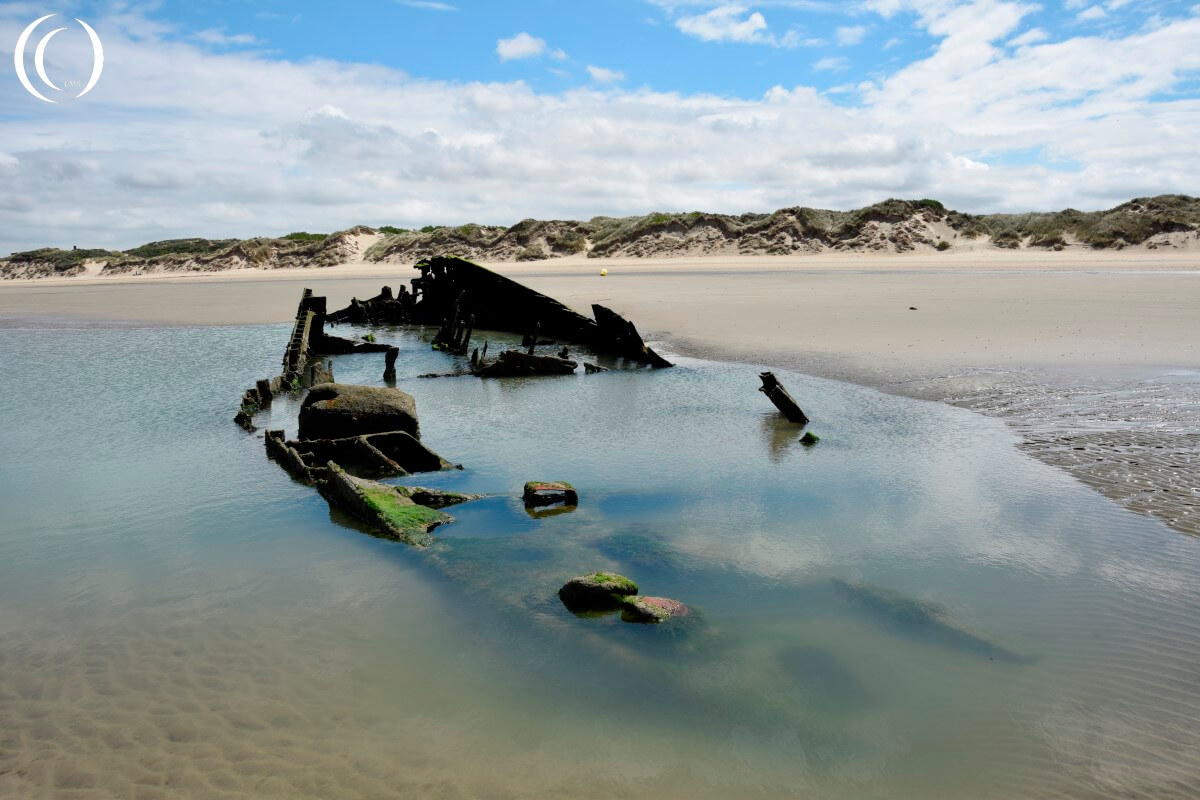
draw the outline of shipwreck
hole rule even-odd
[[[436,257],[415,265],[420,275],[395,291],[385,286],[378,296],[329,313],[326,299],[304,289],[277,376],[260,380],[244,393],[234,421],[250,432],[255,430],[254,417],[281,394],[308,390],[299,412],[299,437],[290,441],[282,430],[267,431],[264,442],[269,456],[295,479],[316,489],[335,507],[357,518],[377,535],[422,547],[432,541],[431,530],[453,519],[442,508],[471,500],[476,496],[379,483],[380,479],[462,467],[446,460],[422,443],[415,399],[398,388],[360,386],[335,383],[330,356],[363,352],[383,354],[385,380],[394,379],[399,348],[367,339],[349,339],[329,334],[326,327],[339,324],[439,325],[433,348],[465,356],[476,329],[522,334],[523,348],[501,351],[489,362],[486,343],[472,352],[470,373],[481,378],[574,374],[580,363],[569,358],[571,346],[583,346],[615,356],[631,367],[665,368],[672,365],[647,346],[634,325],[612,310],[595,304],[591,320],[551,298],[471,262],[456,258]],[[534,483],[526,486],[526,505],[534,509],[544,504],[560,505],[552,511],[573,510],[579,498],[568,483]],[[585,364],[587,374],[606,371],[597,365]],[[559,348],[550,353],[536,353],[538,346]]]

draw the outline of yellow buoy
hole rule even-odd
[[[601,269],[600,274],[603,277],[607,275],[607,269],[605,268],[606,269]]]

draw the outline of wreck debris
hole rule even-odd
[[[620,611],[623,622],[659,624],[674,617],[687,617],[691,611],[685,604],[669,598],[638,595],[639,588],[635,582],[624,576],[607,572],[594,572],[571,579],[561,587],[558,594],[565,607],[578,616],[595,616]]]
[[[522,344],[532,356],[534,346],[559,343],[559,339],[584,345],[653,367],[668,367],[672,364],[647,347],[633,325],[614,312],[601,306],[592,306],[596,319],[589,319],[557,301],[473,262],[453,257],[433,257],[415,265],[421,276],[411,279],[411,293],[402,288],[395,294],[385,286],[377,297],[364,301],[353,299],[348,307],[327,315],[330,323],[371,324],[414,324],[439,326],[434,342],[435,348],[463,355],[470,353],[470,340],[475,328],[522,334]],[[486,347],[479,360],[481,366],[486,360]]]
[[[426,488],[412,487],[396,487],[402,489],[417,504],[433,508],[442,508],[477,499],[484,495],[466,494]]]
[[[525,483],[523,491],[523,499],[526,507],[536,507],[563,504],[567,506],[578,506],[578,494],[572,485],[564,481],[546,482],[532,481]]]
[[[477,367],[473,374],[485,378],[502,377],[515,377],[539,375],[560,375],[573,373],[578,366],[577,362],[552,356],[542,356],[523,353],[517,350],[508,350],[501,353],[495,362]]]
[[[465,322],[462,317],[462,306],[463,294],[454,303],[451,315],[444,321],[432,343],[433,349],[446,351],[458,355],[465,355],[468,350],[475,323],[475,315],[471,313]]]
[[[618,574],[606,572],[593,572],[570,579],[560,588],[558,595],[566,607],[574,612],[589,611],[612,610],[620,603],[619,598],[637,594],[639,586],[633,581]]]
[[[265,408],[270,405],[273,399],[273,393],[271,387],[271,381],[266,379],[261,379],[256,382],[255,388],[258,394],[258,399],[261,406]]]
[[[359,518],[381,536],[422,547],[432,541],[430,530],[454,519],[438,509],[479,497],[438,490],[387,486],[368,478],[403,476],[411,472],[459,469],[420,443],[415,400],[401,390],[332,383],[332,365],[322,360],[321,355],[361,352],[385,352],[385,374],[394,377],[399,348],[374,342],[371,334],[362,342],[325,335],[325,299],[305,289],[283,360],[283,373],[275,378],[256,381],[255,387],[245,392],[236,422],[253,431],[252,416],[270,403],[276,393],[312,386],[299,413],[300,438],[289,442],[282,430],[268,431],[264,439],[268,455],[297,480],[316,487],[330,504]],[[366,320],[368,313],[352,303]]]
[[[415,376],[419,379],[424,379],[450,377],[457,377],[474,376],[476,372],[469,370],[457,370],[452,372],[442,373],[425,373]]]
[[[621,605],[622,619],[627,622],[654,623],[659,623],[673,617],[684,617],[690,614],[689,607],[678,601],[663,597],[641,596],[634,595],[623,598]]]
[[[808,446],[814,445],[820,441],[820,437],[808,430],[800,439],[801,444]]]
[[[324,361],[323,356],[362,352],[391,352],[393,346],[371,342],[349,340],[326,334],[324,329],[326,320],[326,298],[313,296],[312,290],[305,288],[302,296],[282,361],[282,373],[274,378],[257,380],[255,387],[245,392],[234,421],[248,431],[256,430],[252,420],[255,414],[269,406],[275,395],[333,381],[332,363]]]
[[[626,320],[614,311],[598,304],[593,304],[592,309],[599,331],[598,340],[606,343],[613,352],[625,358],[657,368],[673,366],[646,345],[633,323]]]
[[[767,371],[760,374],[763,386],[759,387],[759,391],[763,392],[789,421],[803,425],[808,424],[809,419],[772,372]]]
[[[557,505],[553,506],[538,507],[534,506],[525,506],[524,510],[530,519],[539,520],[572,513],[576,511],[578,507],[574,505]]]
[[[472,262],[452,257],[434,257],[415,265],[421,276],[411,281],[415,299],[410,322],[421,324],[437,324],[451,317],[454,305],[459,304],[461,315],[476,314],[476,325],[483,329],[525,333],[533,323],[539,323],[542,334],[580,341],[589,341],[594,329],[594,323],[555,300]]]
[[[267,431],[266,444],[269,454],[287,471],[300,481],[312,485],[324,478],[324,465],[333,460],[356,476],[373,478],[405,476],[411,473],[447,470],[457,468],[402,430],[346,438],[286,441],[283,431]]]
[[[266,433],[265,440],[266,448],[269,456],[275,460],[290,474],[298,480],[311,485],[315,483],[315,478],[311,471],[312,467],[303,460],[298,451],[288,445],[285,439],[285,434],[283,430],[273,430]]]
[[[385,364],[384,379],[390,381],[394,381],[396,377],[396,372],[395,365],[400,352],[398,347],[392,346],[385,352]]]
[[[328,383],[312,387],[302,404],[299,414],[300,439],[338,439],[366,434],[403,431],[419,439],[419,426],[415,401],[412,396],[398,389]]]
[[[608,368],[603,367],[596,364],[585,362],[584,365],[585,373],[590,374],[609,371]]]
[[[361,301],[356,298],[352,299],[349,306],[328,316],[328,321],[333,324],[360,324],[364,325],[385,324],[406,324],[410,319],[414,299],[405,286],[401,285],[394,296],[389,286],[382,287],[379,295],[366,301]]]
[[[915,599],[891,590],[835,578],[832,581],[835,591],[857,604],[880,622],[904,634],[923,638],[946,647],[988,656],[989,659],[1022,664],[1031,663],[1034,659],[1012,651],[962,628],[950,618],[946,610],[938,605]]]
[[[532,332],[526,334],[523,338],[522,344],[528,348],[526,353],[533,355],[536,347],[539,343],[540,329],[540,323],[535,323]]]
[[[454,521],[453,517],[438,509],[415,502],[413,490],[354,477],[333,462],[328,462],[326,479],[319,484],[318,488],[331,504],[355,516],[375,530],[380,536],[416,546],[426,546],[434,540],[430,532],[439,525]],[[459,495],[452,499],[448,493],[438,493],[439,500],[446,504],[476,499],[470,495]]]

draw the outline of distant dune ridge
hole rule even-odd
[[[1068,249],[1176,248],[1200,249],[1200,198],[1179,194],[1136,199],[1105,211],[973,215],[945,209],[938,200],[890,200],[849,212],[793,207],[765,214],[659,213],[626,218],[596,217],[586,222],[528,219],[510,227],[478,225],[430,226],[417,230],[360,226],[330,234],[294,233],[284,237],[237,240],[182,239],[153,242],[125,251],[44,248],[0,258],[0,275],[6,279],[140,274],[166,272],[212,272],[243,268],[324,267],[353,262],[411,263],[431,255],[454,255],[486,262],[529,261],[585,254],[589,257],[657,257],[719,255],[776,255],[852,252],[897,253],[924,250],[1034,249],[1056,251]]]

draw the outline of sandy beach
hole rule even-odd
[[[649,337],[680,353],[783,367],[919,398],[945,401],[1005,418],[1021,436],[1023,448],[1134,509],[1155,515],[1180,531],[1200,534],[1200,350],[1196,310],[1200,305],[1200,253],[1184,251],[993,251],[971,253],[883,255],[845,254],[798,257],[714,257],[667,259],[570,259],[488,265],[585,312],[596,301],[627,315]],[[403,265],[357,263],[322,269],[233,272],[6,282],[0,285],[0,318],[84,316],[101,321],[164,324],[241,324],[290,320],[300,286],[311,286],[335,307],[409,280],[413,272]]]

